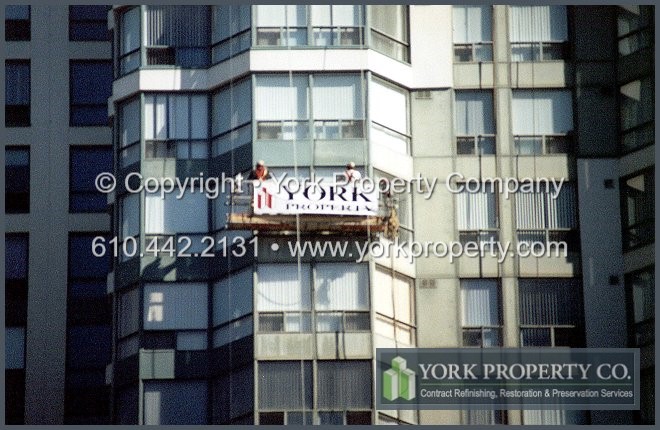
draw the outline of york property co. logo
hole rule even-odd
[[[391,368],[383,373],[383,397],[390,401],[400,398],[404,400],[414,400],[416,393],[415,372],[407,368],[407,364],[404,358],[397,356],[391,360]]]
[[[264,206],[268,208],[272,208],[272,198],[273,196],[264,188],[263,187],[261,191],[257,196],[257,208],[260,209],[264,207]]]

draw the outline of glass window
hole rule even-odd
[[[621,190],[624,249],[628,249],[654,242],[654,237],[655,226],[654,219],[655,215],[654,206],[654,170],[649,170],[621,180],[620,186]]]
[[[213,135],[215,136],[245,125],[250,122],[252,113],[252,82],[249,78],[237,83],[233,83],[229,86],[223,88],[213,96]]]
[[[156,283],[144,285],[144,305],[143,310],[145,330],[168,330],[191,329],[206,329],[208,325],[208,300],[208,289],[206,284],[200,283]]]
[[[655,293],[655,286],[654,267],[648,269],[626,275],[625,281],[629,296],[632,298],[631,310],[633,325],[633,341],[636,346],[644,346],[654,342]]]
[[[457,143],[457,153],[471,155],[484,155],[495,154],[495,124],[493,108],[493,96],[491,91],[455,91],[455,119],[454,124]]]
[[[87,5],[85,6],[69,6],[69,40],[74,41],[109,41],[111,34],[108,28],[107,15],[112,6],[104,5],[93,6]]]
[[[465,189],[456,195],[457,213],[457,224],[461,242],[465,244],[470,242],[485,243],[496,242],[498,238],[497,202],[495,193],[487,187],[482,186],[480,190],[476,192],[472,192]]]
[[[207,381],[144,381],[143,423],[147,425],[191,425],[207,423],[208,393]]]
[[[70,65],[70,126],[108,126],[107,100],[112,94],[113,73],[111,61],[71,60]]]
[[[233,419],[244,416],[248,414],[251,416],[254,409],[254,372],[252,362],[249,366],[237,369],[233,369],[231,372],[220,377],[213,382],[213,393],[214,397],[213,406],[213,424],[219,424],[228,423]]]
[[[5,127],[26,127],[30,126],[30,108],[31,86],[30,60],[5,60]]]
[[[406,5],[370,5],[371,32],[372,46],[373,49],[400,61],[409,62],[408,8]]]
[[[465,280],[460,281],[461,288],[463,341],[463,346],[494,347],[502,345],[502,338],[501,327],[502,323],[500,311],[501,306],[500,289],[497,280],[477,279]]]
[[[569,153],[572,149],[570,143],[569,135],[573,129],[572,95],[570,91],[564,90],[514,90],[512,102],[512,124],[516,154],[521,155],[533,155],[563,153]]]
[[[112,147],[82,147],[70,146],[70,185],[69,208],[69,212],[105,212],[107,209],[107,196],[97,190],[95,183],[95,179],[97,175],[103,172],[112,172],[113,167],[112,158]]]
[[[197,233],[208,232],[208,200],[205,194],[199,192],[191,193],[184,193],[181,199],[177,198],[177,193],[166,193],[163,199],[158,191],[154,193],[147,193],[145,200],[145,234],[162,234],[173,235],[179,233]]]
[[[618,48],[620,56],[625,56],[652,46],[653,42],[653,29],[652,25],[653,21],[654,9],[652,5],[619,5],[617,19],[618,27],[617,31],[619,38]]]
[[[257,289],[257,311],[294,311],[311,310],[310,266],[306,265],[300,266],[300,272],[298,266],[294,264],[259,264],[257,271],[258,282]]]
[[[5,235],[5,245],[6,249],[5,260],[5,281],[10,280],[27,280],[28,272],[28,235]]]
[[[312,361],[261,361],[258,365],[259,388],[258,401],[260,410],[268,411],[297,410],[311,410],[313,401]]]
[[[29,213],[30,205],[30,149],[27,147],[23,148],[17,147],[9,147],[5,149],[5,163],[6,167],[5,176],[5,213]]]
[[[213,45],[212,52],[214,64],[238,54],[250,48],[251,42],[251,5],[242,5],[212,6],[213,12],[213,28],[212,41]]]
[[[119,123],[119,162],[119,167],[127,167],[140,161],[140,99],[133,99],[133,100],[120,104],[118,109]]]
[[[566,6],[510,6],[509,30],[511,45],[511,61],[529,61],[560,60],[566,58],[566,43],[568,39]]]
[[[462,411],[462,424],[467,425],[483,425],[506,424],[506,411],[498,410],[487,410],[476,409],[472,410],[466,410]]]
[[[372,378],[371,363],[367,361],[349,361],[318,361],[317,366],[318,373],[317,378],[317,408],[323,410],[370,409],[372,404]]]
[[[307,45],[308,36],[307,33],[307,6],[303,5],[257,5],[256,10],[257,40],[257,45],[280,46],[296,46]]]
[[[119,296],[119,300],[118,304],[119,310],[118,317],[119,337],[122,338],[138,331],[140,323],[140,292],[139,288],[135,288],[130,291],[123,293]]]
[[[557,410],[548,409],[544,410],[523,410],[523,424],[526,425],[582,425],[587,424],[587,417],[585,411],[573,410]]]
[[[148,5],[146,9],[146,27],[147,65],[174,65],[186,68],[206,68],[210,63],[210,52],[211,18],[209,6],[162,6]]]
[[[492,42],[492,6],[463,6],[453,5],[453,32],[454,54],[454,61],[458,62],[487,61],[492,61],[493,57]]]
[[[410,154],[409,121],[409,100],[408,91],[378,79],[372,79],[369,90],[370,114],[372,123],[371,136],[374,145],[404,154]]]
[[[214,321],[215,326],[231,321],[249,314],[252,312],[253,296],[253,270],[250,268],[233,274],[215,284],[213,289]]]
[[[185,95],[162,94],[145,96],[145,158],[153,158],[204,159],[208,157],[208,98],[204,95]]]
[[[387,269],[377,266],[375,273],[373,286],[374,292],[374,309],[376,313],[375,325],[374,329],[376,334],[387,342],[381,347],[394,347],[400,345],[414,346],[416,342],[414,313],[415,302],[413,282],[411,279]]]
[[[582,293],[579,281],[574,279],[551,278],[553,279],[519,279],[519,306],[521,330],[521,346],[553,346],[580,347],[583,341],[583,334],[580,328],[582,320]]]
[[[30,6],[26,5],[5,5],[5,41],[29,41],[31,37],[30,15],[31,11]]]
[[[621,122],[622,132],[654,120],[654,82],[652,77],[647,77],[626,84],[620,87],[620,94],[621,100],[620,104]]]
[[[358,5],[312,5],[310,10],[311,16],[311,24],[313,28],[313,44],[317,46],[335,46],[358,45],[363,44],[363,32],[362,27],[364,20],[364,16],[363,7]]]
[[[121,15],[119,19],[119,27],[120,31],[119,42],[119,75],[124,75],[138,68],[141,62],[140,57],[140,7],[135,7],[128,10]]]
[[[25,366],[25,327],[5,327],[5,369],[23,369]]]

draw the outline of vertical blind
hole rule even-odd
[[[556,278],[554,279],[519,279],[520,315],[520,322],[524,325],[578,325],[580,319],[582,298],[580,284],[576,279],[568,279]]]
[[[182,198],[177,199],[178,192],[174,192],[166,194],[161,199],[160,191],[153,193],[146,193],[145,202],[145,234],[161,234],[194,233],[208,232],[208,220],[207,216],[208,212],[207,206],[208,200],[204,193],[197,192],[193,193],[187,192],[183,194]]]
[[[554,410],[548,409],[546,410],[523,410],[523,425],[552,425],[583,424],[587,424],[585,411],[573,410]]]
[[[261,75],[256,77],[256,83],[255,96],[256,101],[255,114],[257,120],[299,120],[308,118],[308,102],[309,98],[308,77],[300,75],[295,75],[290,79],[289,75]]]
[[[30,102],[30,62],[6,62],[6,70],[5,103],[8,105],[28,105]]]
[[[348,361],[319,361],[317,367],[318,371],[317,378],[318,382],[317,405],[318,409],[333,410],[360,409],[370,409],[372,404],[371,387],[372,389],[371,366],[370,361]]]
[[[258,277],[257,296],[257,309],[260,311],[290,311],[311,310],[310,266],[306,265],[300,266],[300,279],[297,264],[260,264],[257,270]]]
[[[318,74],[313,77],[312,99],[313,113],[313,118],[318,120],[329,119],[352,119],[363,118],[362,95],[362,81],[359,75],[328,75]]]
[[[469,192],[465,190],[456,195],[457,201],[457,222],[459,230],[471,230],[492,229],[497,227],[497,214],[495,194],[484,186],[482,186],[480,191],[476,192]]]
[[[317,310],[327,311],[330,310],[369,310],[368,266],[364,265],[349,265],[342,263],[323,263],[316,266],[315,294],[315,306]]]
[[[260,410],[292,410],[311,409],[313,402],[312,361],[262,361],[258,363],[259,383],[259,395],[258,401]]]
[[[251,93],[252,88],[250,79],[246,79],[238,83],[234,83],[222,89],[213,96],[213,136],[218,135],[250,121],[252,105],[251,103],[252,97]]]
[[[213,290],[213,322],[216,326],[226,322],[248,314],[252,312],[253,294],[253,270],[249,268],[233,274],[215,284]]]
[[[161,6],[149,5],[146,12],[147,24],[146,38],[148,46],[202,47],[208,46],[210,30],[207,7],[193,6]]]
[[[170,425],[183,424],[190,425],[207,423],[207,411],[208,397],[206,381],[144,381],[144,425]]]
[[[512,126],[514,135],[529,135],[562,134],[570,132],[573,128],[573,113],[571,92],[567,90],[514,90],[512,102]]]
[[[457,44],[468,43],[476,43],[492,40],[492,6],[488,5],[480,6],[470,5],[472,6],[463,6],[453,5],[453,42]]]
[[[478,279],[472,279],[470,280],[461,280],[462,310],[462,322],[463,326],[495,326],[500,325],[499,302],[499,287],[496,280]]]
[[[403,134],[407,134],[408,130],[408,96],[407,91],[389,84],[377,79],[372,79],[370,86],[370,93],[371,120]]]
[[[258,27],[306,27],[307,23],[307,13],[305,5],[257,5],[257,17],[256,22]]]
[[[518,229],[555,229],[562,228],[571,229],[577,227],[577,205],[574,184],[568,183],[564,183],[558,196],[553,200],[554,191],[549,191],[544,189],[539,192],[518,192],[515,194],[516,198],[516,220]]]
[[[511,6],[510,10],[509,29],[511,42],[538,42],[563,41],[567,40],[567,15],[565,6],[554,6],[546,5],[544,6]]]
[[[208,289],[206,283],[154,283],[144,285],[144,330],[206,329],[208,325],[207,317],[208,313]]]
[[[456,91],[455,96],[455,131],[457,135],[476,136],[486,134],[494,134],[495,130],[493,108],[493,95],[491,91]]]

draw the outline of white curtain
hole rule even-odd
[[[499,313],[498,285],[496,280],[478,279],[473,279],[469,280],[461,280],[462,310],[462,322],[463,326],[494,326],[499,325],[500,318]]]
[[[494,134],[495,132],[493,109],[493,96],[491,91],[457,91],[455,94],[455,131],[457,135],[475,136],[485,134]]]
[[[139,234],[140,230],[140,214],[139,210],[140,200],[140,194],[130,193],[121,199],[121,232],[120,237],[123,239],[130,236],[135,236]]]
[[[453,5],[453,41],[455,44],[468,43],[476,43],[492,40],[492,6],[463,6]]]
[[[150,330],[206,329],[208,325],[208,286],[204,283],[155,283],[144,285],[144,304],[143,309],[144,329]]]
[[[308,118],[308,100],[309,98],[308,79],[307,75],[298,75],[294,76],[290,79],[289,75],[261,75],[256,77],[256,102],[255,115],[257,120],[296,120]]]
[[[21,369],[25,367],[25,358],[24,354],[25,346],[25,327],[6,327],[5,330],[5,369]]]
[[[208,220],[207,216],[208,212],[208,200],[204,194],[199,192],[191,193],[184,193],[182,199],[177,199],[178,191],[166,194],[162,199],[159,191],[152,193],[147,193],[145,199],[145,234],[161,234],[194,233],[208,232]]]
[[[376,79],[372,79],[369,90],[370,97],[371,117],[372,121],[376,122],[400,133],[407,134],[408,130],[408,94],[406,90],[387,84],[382,81]]]
[[[318,74],[313,77],[312,99],[313,113],[313,118],[317,120],[330,119],[355,119],[364,117],[362,103],[362,82],[359,75],[328,75]]]
[[[528,135],[561,134],[569,132],[573,129],[573,116],[571,92],[566,90],[514,90],[512,104],[513,135]]]
[[[303,27],[307,25],[306,9],[306,5],[258,5],[256,13],[257,13],[257,27]]]
[[[30,103],[30,63],[15,63],[9,62],[6,66],[6,82],[5,95],[6,99],[5,103],[11,105],[26,105]]]
[[[134,142],[139,141],[140,137],[140,102],[138,98],[128,103],[123,104],[120,109],[120,121],[121,133],[120,144],[122,148]],[[153,126],[151,130],[153,133]]]
[[[543,6],[511,6],[510,9],[509,29],[511,42],[559,42],[567,40],[567,15],[565,6],[554,6],[547,5]]]
[[[323,263],[316,266],[315,294],[315,303],[316,309],[321,311],[350,310],[358,310],[369,311],[368,267],[365,265],[347,265],[343,263]]]
[[[221,280],[214,285],[213,292],[213,324],[217,326],[228,321],[244,316],[252,312],[253,294],[253,270],[249,268],[233,274],[226,278]]]
[[[298,267],[296,264],[263,264],[258,266],[257,273],[258,277],[257,294],[257,309],[260,311],[298,311],[311,309],[310,273],[310,269],[309,265],[301,265],[299,278]]]
[[[252,98],[251,93],[251,79],[246,79],[240,82],[224,88],[214,95],[213,100],[213,135],[221,134],[238,126],[249,122],[251,118],[251,102]]]
[[[458,226],[459,230],[478,230],[483,229],[496,228],[496,211],[495,196],[493,192],[482,187],[479,192],[470,192],[464,191],[456,195],[458,212],[457,217]]]

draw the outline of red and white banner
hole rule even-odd
[[[277,183],[271,179],[257,184],[253,187],[253,209],[255,215],[285,215],[308,214],[341,215],[370,216],[377,215],[378,210],[379,194],[377,187],[366,190],[362,187],[354,184],[338,185],[332,184],[302,183],[298,186],[289,186]]]

